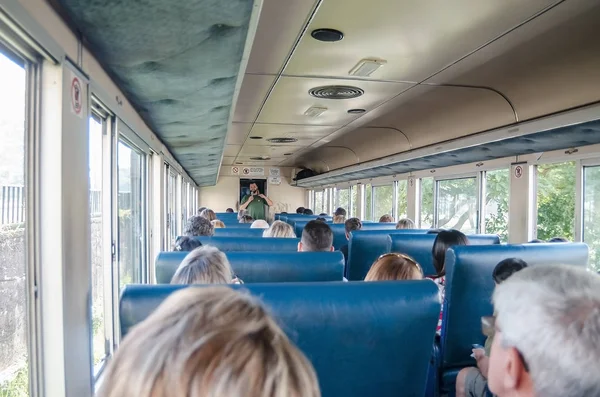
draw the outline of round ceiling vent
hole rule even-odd
[[[257,136],[250,136],[249,138],[254,140],[258,140],[263,139],[263,137]]]
[[[291,153],[284,153],[284,156],[290,156],[293,154]]]
[[[356,108],[358,109],[351,109],[347,111],[350,114],[361,114],[366,112],[366,110],[364,109],[360,109]]]
[[[335,99],[339,100],[344,99],[350,99],[359,97],[363,95],[364,91],[358,87],[346,86],[323,86],[321,87],[317,87],[310,90],[309,94],[314,97],[324,99]]]
[[[320,29],[316,29],[311,32],[311,36],[315,39],[319,41],[328,42],[335,42],[340,41],[344,38],[344,34],[338,30],[326,28],[322,28]]]
[[[295,138],[285,137],[281,137],[277,138],[274,138],[268,139],[269,142],[274,143],[293,143],[298,141],[299,140]]]
[[[250,160],[257,161],[271,160],[269,156],[262,156],[260,157],[250,157]]]

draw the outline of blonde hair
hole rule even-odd
[[[230,263],[224,253],[212,246],[201,246],[190,252],[183,260],[173,276],[170,284],[227,284],[232,282],[233,274]]]
[[[276,220],[271,226],[271,227],[263,232],[263,237],[271,237],[292,238],[296,238],[296,235],[292,226],[282,221]]]
[[[209,209],[204,209],[199,215],[212,222],[213,221],[217,219],[216,213],[213,210]]]
[[[403,218],[399,220],[396,225],[396,229],[413,229],[415,228],[415,224],[411,219],[407,218]]]
[[[343,215],[335,215],[333,218],[333,224],[341,224],[345,223],[346,219],[347,218]]]
[[[267,221],[260,219],[256,220],[254,220],[251,225],[250,228],[254,228],[267,229],[269,228],[269,225]]]
[[[418,280],[423,278],[423,272],[420,266],[415,260],[404,254],[393,253],[389,253],[381,256],[375,261],[366,276],[364,281],[375,281],[398,280]]]
[[[214,228],[225,228],[225,224],[220,220],[216,219],[212,221],[211,220],[211,225],[212,224]]]
[[[309,361],[291,342],[257,299],[248,294],[222,287],[204,288],[187,288],[173,293],[145,320],[133,328],[123,341],[108,366],[97,397],[169,397],[173,396],[208,397],[248,396],[253,397],[321,397],[315,372]]]
[[[394,222],[393,218],[388,214],[384,214],[386,215],[382,215],[379,220],[380,223],[390,223]]]

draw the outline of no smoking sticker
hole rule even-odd
[[[81,118],[82,117],[83,99],[83,94],[81,82],[78,77],[73,76],[71,83],[71,109],[74,114]]]

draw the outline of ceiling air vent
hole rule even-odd
[[[250,160],[257,161],[271,160],[269,156],[262,156],[260,157],[250,157]]]
[[[280,137],[278,138],[274,138],[268,139],[269,142],[274,143],[293,143],[298,141],[298,139],[294,138],[284,137]]]
[[[324,86],[320,87],[317,87],[310,90],[309,93],[311,96],[322,99],[350,99],[359,97],[363,95],[364,91],[358,87],[346,86]]]

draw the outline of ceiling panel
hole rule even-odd
[[[239,154],[240,157],[251,156],[268,156],[274,158],[278,157],[285,158],[285,154],[289,153],[293,153],[304,148],[301,146],[253,146],[247,145],[242,148]]]
[[[371,109],[411,87],[411,84],[399,83],[387,83],[379,82],[306,78],[282,77],[277,83],[259,116],[258,122],[263,123],[295,124],[314,125],[337,126],[344,125],[360,116],[348,114],[347,111],[354,108]],[[365,94],[358,98],[341,100],[321,99],[315,98],[309,95],[309,89],[330,85],[348,85],[363,89]],[[317,117],[311,117],[304,115],[305,111],[312,106],[324,107],[329,110]]]
[[[236,164],[240,163],[244,165],[270,166],[272,166],[280,164],[284,159],[282,158],[272,158],[269,160],[263,160],[259,161],[251,159],[251,155],[246,157],[238,157],[236,160]]]
[[[226,157],[233,157],[237,156],[237,155],[240,150],[242,146],[240,145],[227,145],[225,146],[224,155]]]
[[[272,85],[275,80],[276,76],[266,75],[256,75],[246,74],[243,81],[236,105],[233,120],[235,122],[254,122],[267,95]]]
[[[248,140],[248,144],[254,145],[263,144],[271,144],[266,140],[273,138],[293,138],[299,141],[290,144],[300,146],[308,146],[317,140],[322,138],[330,134],[335,131],[337,127],[310,126],[302,125],[261,124],[255,124],[252,129],[250,136],[259,136],[265,138],[262,140]]]
[[[232,123],[227,136],[227,144],[237,145],[241,145],[245,142],[246,138],[250,131],[252,127],[252,123]]]
[[[223,165],[233,165],[234,161],[235,161],[235,157],[223,157],[222,164]]]
[[[284,72],[287,75],[332,76],[343,77],[363,58],[375,58],[387,60],[387,64],[371,76],[377,80],[411,81],[416,82],[422,80],[528,19],[548,6],[560,2],[556,0],[509,0],[497,1],[463,0],[446,1],[432,0],[409,1],[387,0],[372,0],[367,3],[363,0],[324,0]],[[311,37],[310,33],[313,29],[326,27],[341,30],[345,36],[342,41],[331,43],[320,42]]]

